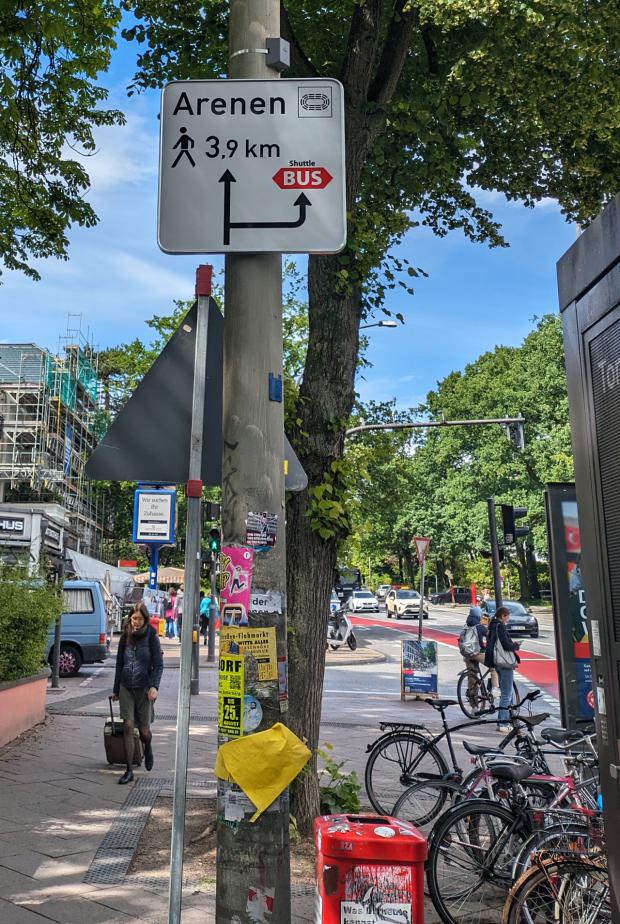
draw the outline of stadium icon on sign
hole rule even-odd
[[[324,87],[298,87],[298,115],[300,118],[317,117],[332,117],[332,89],[329,85]]]

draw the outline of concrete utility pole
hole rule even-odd
[[[280,254],[227,254],[225,270],[225,309],[222,492],[222,545],[246,545],[246,518],[249,512],[278,514],[278,530],[275,548],[255,552],[252,589],[282,594],[281,613],[249,613],[250,627],[276,626],[278,657],[286,658],[284,458],[283,403],[269,398],[269,374],[282,375],[282,271]],[[216,924],[246,924],[257,919],[248,905],[250,893],[258,894],[269,910],[265,912],[272,924],[290,924],[290,886],[289,803],[287,791],[280,796],[278,810],[266,812],[252,825],[246,812],[237,829],[218,821]],[[229,78],[275,78],[278,73],[266,65],[267,38],[280,37],[280,0],[230,0],[230,53]],[[263,731],[281,720],[277,681],[272,681],[269,699],[262,699],[263,718],[257,731]],[[224,798],[224,786],[218,782],[218,797]]]

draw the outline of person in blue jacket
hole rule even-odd
[[[499,607],[489,625],[489,635],[485,655],[485,665],[496,669],[498,675],[501,694],[500,697],[498,717],[498,731],[505,733],[511,731],[512,726],[508,725],[509,716],[508,707],[511,703],[513,694],[513,688],[514,668],[498,667],[494,657],[496,643],[498,639],[505,651],[514,653],[515,659],[515,665],[521,662],[517,653],[520,644],[511,639],[507,629],[510,613],[506,607]]]
[[[148,610],[142,602],[131,614],[125,625],[118,647],[113,693],[113,699],[119,701],[121,717],[123,721],[123,734],[126,763],[126,771],[119,780],[119,784],[126,784],[133,781],[134,729],[136,721],[144,748],[145,767],[149,772],[153,766],[152,735],[150,728],[153,717],[153,705],[157,697],[163,670],[163,657],[160,643],[156,630],[150,625]]]

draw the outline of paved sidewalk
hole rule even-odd
[[[178,642],[163,640],[166,667],[156,707],[157,718],[153,726],[155,766],[151,774],[139,769],[134,786],[117,786],[122,767],[109,767],[105,761],[102,734],[113,677],[113,659],[84,673],[84,678],[67,682],[63,691],[48,695],[48,717],[45,723],[0,750],[0,923],[5,924],[121,924],[167,924],[167,866],[151,878],[127,875],[131,856],[149,812],[159,794],[169,794],[173,777],[178,683]],[[215,791],[214,764],[216,745],[217,669],[206,661],[206,649],[201,648],[200,694],[192,697],[189,754],[188,797],[204,796]],[[344,759],[363,781],[367,745],[379,734],[377,724],[366,709],[364,718],[326,714],[321,729],[320,743],[331,742],[335,759]],[[213,887],[184,882],[182,924],[208,924],[215,919]],[[397,691],[393,700],[386,700],[378,718],[407,714],[407,720],[424,722],[438,728],[438,716],[423,703],[400,703]],[[314,923],[314,901],[309,884],[292,883],[294,924]],[[334,664],[359,664],[359,658],[373,653],[362,643],[357,652],[333,651]],[[475,729],[473,740],[480,740],[489,730]],[[426,924],[438,920],[429,907]]]

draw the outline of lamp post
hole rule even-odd
[[[372,323],[371,324],[361,325],[359,329],[361,330],[373,327],[395,328],[399,325],[396,321],[382,320],[381,321]]]

